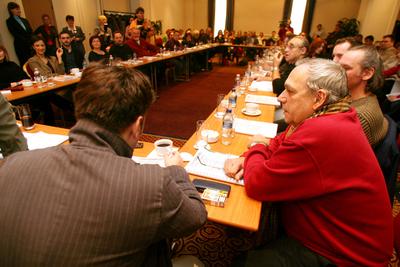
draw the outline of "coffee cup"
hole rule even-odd
[[[245,109],[247,113],[256,113],[259,109],[259,105],[255,103],[246,103]]]
[[[70,73],[76,75],[80,72],[79,69],[80,68],[72,68],[70,71]]]
[[[158,139],[154,144],[156,151],[159,156],[163,156],[166,155],[172,151],[173,141],[169,139]]]

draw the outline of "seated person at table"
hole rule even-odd
[[[66,73],[70,73],[70,69],[76,68],[83,69],[84,54],[82,54],[82,50],[76,46],[76,45],[72,40],[69,31],[65,30],[64,30],[60,33],[60,37],[61,47],[63,49],[63,53],[62,57],[63,59],[65,71]]]
[[[88,57],[88,61],[91,62],[98,62],[96,61],[108,62],[109,57],[109,53],[106,52],[101,49],[101,41],[99,36],[91,36],[89,39],[89,43],[92,50],[89,52]]]
[[[103,15],[99,15],[101,16],[98,16],[98,27],[95,28],[93,32],[93,35],[99,37],[101,42],[101,49],[105,51],[107,47],[111,44],[113,40],[112,31],[107,22],[107,17]]]
[[[348,89],[351,96],[351,105],[356,111],[364,132],[370,144],[374,147],[384,139],[388,130],[388,122],[382,113],[377,97],[374,93],[375,92],[379,91],[383,84],[382,67],[382,62],[376,49],[372,46],[356,46],[351,48],[344,53],[339,62],[346,71],[348,82]]]
[[[131,48],[134,53],[136,53],[137,57],[149,56],[153,56],[157,54],[158,50],[156,46],[150,44],[146,41],[144,39],[140,38],[140,31],[141,30],[133,28],[135,29],[130,29],[131,34],[131,38],[125,42]]]
[[[336,41],[332,53],[332,58],[334,62],[339,62],[344,53],[352,47],[356,46],[357,44],[356,40],[352,37],[344,37],[346,38],[341,38]]]
[[[187,172],[179,165],[183,164],[178,152],[165,157],[166,169],[155,165],[139,165],[131,159],[133,150],[143,131],[146,112],[156,98],[148,79],[136,69],[115,66],[109,67],[94,62],[85,69],[74,96],[77,123],[70,131],[70,144],[12,155],[6,158],[0,168],[0,251],[0,266],[171,266],[169,239],[188,235],[203,225],[207,217],[207,211],[197,191],[189,179]]]
[[[10,87],[16,87],[18,82],[24,79],[29,79],[29,78],[25,72],[14,62],[10,61],[9,60],[8,52],[4,46],[0,45],[0,89],[4,89]]]
[[[308,52],[309,44],[306,38],[299,36],[295,36],[290,40],[286,46],[284,54],[279,53],[275,56],[273,65],[274,63],[273,84],[273,92],[278,95],[283,92],[285,88],[284,85],[286,80],[291,72],[295,67],[297,61],[306,57]]]
[[[59,75],[65,74],[64,65],[62,60],[63,50],[59,47],[56,52],[56,57],[52,56],[46,56],[45,51],[46,53],[46,46],[44,41],[41,37],[35,36],[32,38],[33,42],[33,48],[36,54],[28,60],[27,63],[33,75],[35,68],[37,68],[41,75],[50,76],[53,74],[61,74]]]
[[[183,50],[183,46],[179,41],[179,32],[177,31],[170,31],[169,34],[169,39],[166,43],[165,45],[165,49],[169,51],[176,51]],[[181,56],[180,58],[174,58],[169,61],[175,65],[176,71],[176,75],[179,76],[183,74],[184,70],[184,60]]]
[[[114,59],[118,59],[124,61],[132,58],[133,53],[129,46],[126,44],[124,44],[124,39],[122,33],[118,31],[114,31],[114,43],[111,47],[109,51],[109,52],[113,57]]]
[[[393,229],[391,207],[383,175],[374,154],[363,132],[355,110],[350,105],[348,95],[347,82],[345,70],[339,64],[323,59],[313,59],[296,67],[289,76],[285,84],[286,88],[279,97],[284,109],[286,122],[290,125],[285,132],[270,140],[269,145],[257,144],[250,148],[241,158],[225,161],[225,171],[229,176],[239,178],[243,176],[247,195],[259,201],[279,202],[282,222],[287,236],[270,245],[259,250],[249,252],[246,260],[249,266],[261,266],[265,262],[272,266],[284,266],[278,261],[284,259],[286,266],[299,266],[299,262],[308,267],[319,266],[326,266],[330,263],[339,266],[386,266],[392,254],[393,244]]]
[[[58,47],[57,45],[57,41],[58,35],[57,30],[55,26],[51,25],[51,21],[49,15],[45,14],[42,15],[42,20],[43,24],[38,27],[33,33],[41,37],[45,40],[46,46],[46,54],[50,56],[56,56],[56,52]]]
[[[0,96],[0,154],[5,157],[15,152],[21,151],[28,150],[27,144],[26,140],[19,129],[18,125],[16,124],[15,117],[10,104],[4,97],[1,93]]]
[[[181,50],[183,49],[183,45],[179,42],[179,32],[177,31],[170,31],[168,36],[169,38],[167,42],[165,44],[165,49],[169,51],[174,51]]]

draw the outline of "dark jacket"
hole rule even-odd
[[[26,29],[21,26],[13,16],[10,16],[6,21],[7,26],[10,32],[14,38],[14,45],[16,53],[20,62],[21,67],[32,55],[31,51],[31,47],[32,29],[28,21],[24,18],[20,17],[20,18]]]

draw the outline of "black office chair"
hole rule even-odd
[[[399,160],[399,149],[397,143],[398,130],[398,126],[396,122],[387,115],[385,116],[389,123],[388,131],[386,136],[380,144],[375,147],[374,151],[377,158],[382,171],[384,175],[387,188],[391,203],[392,205],[396,190],[397,172]]]

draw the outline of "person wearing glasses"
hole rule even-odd
[[[296,66],[296,62],[306,57],[308,52],[309,47],[309,43],[307,39],[303,37],[299,36],[294,36],[288,43],[284,51],[284,54],[280,53],[276,53],[274,58],[273,73],[273,92],[278,95],[284,91],[284,85],[286,80],[291,72]]]
[[[387,266],[393,252],[393,224],[392,211],[384,177],[374,153],[363,131],[355,109],[351,107],[346,75],[346,71],[338,63],[324,59],[311,59],[294,68],[285,83],[286,88],[278,97],[284,111],[287,130],[264,144],[253,145],[241,158],[226,160],[225,171],[228,176],[244,180],[244,185],[248,196],[259,201],[274,202],[278,203],[285,234],[275,242],[248,253],[246,258],[240,259],[248,266],[305,266],[309,267],[330,266]]]

